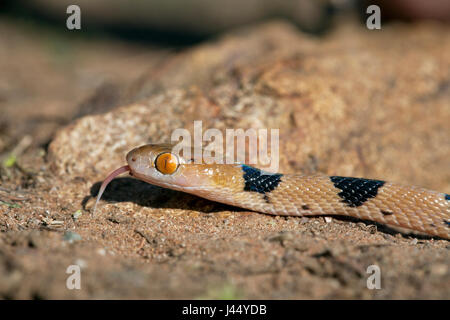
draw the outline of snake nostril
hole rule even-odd
[[[136,160],[137,159],[133,157],[132,159],[131,157],[131,161],[135,162]]]

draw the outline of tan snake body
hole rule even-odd
[[[144,145],[130,151],[126,157],[128,164],[111,173],[103,183],[97,198],[96,206],[107,184],[118,174],[129,171],[135,178],[163,187],[193,194],[207,199],[267,214],[295,216],[334,215],[348,216],[377,222],[391,227],[404,229],[419,233],[450,239],[450,195],[413,186],[408,186],[377,180],[333,176],[329,177],[321,174],[307,175],[271,174],[250,166],[239,164],[196,164],[172,153],[172,145],[166,144]]]

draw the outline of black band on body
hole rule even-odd
[[[243,177],[245,181],[245,185],[244,190],[246,191],[257,192],[263,194],[273,191],[279,184],[281,180],[282,174],[272,174],[262,171],[262,170],[245,165],[242,165],[242,170],[243,168],[244,173]]]
[[[369,179],[357,178],[335,176],[331,176],[330,178],[336,188],[337,188],[343,191],[337,194],[342,198],[342,201],[351,207],[357,207],[363,205],[368,199],[376,197],[378,192],[378,189],[383,186],[386,182],[379,180],[373,180]]]

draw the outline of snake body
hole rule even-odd
[[[126,158],[129,165],[120,168],[108,176],[102,185],[97,199],[97,203],[107,184],[118,174],[128,171],[136,178],[155,185],[196,195],[211,200],[263,213],[275,215],[300,216],[333,215],[348,216],[377,222],[393,228],[450,239],[450,195],[413,186],[407,186],[379,180],[324,175],[320,174],[308,175],[272,174],[250,166],[241,164],[197,164],[172,153],[172,146],[167,144],[155,144],[139,147],[129,152]]]

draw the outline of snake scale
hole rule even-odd
[[[173,146],[169,144],[149,144],[131,150],[126,157],[128,164],[114,171],[106,178],[101,187],[94,208],[94,212],[100,198],[109,182],[119,174],[126,172],[138,179],[155,185],[196,195],[211,200],[263,213],[275,215],[300,216],[333,215],[348,216],[380,223],[395,229],[405,230],[427,235],[450,239],[450,195],[413,186],[407,186],[380,180],[334,176],[328,176],[320,174],[308,175],[274,174],[243,164],[198,164],[172,153]]]

